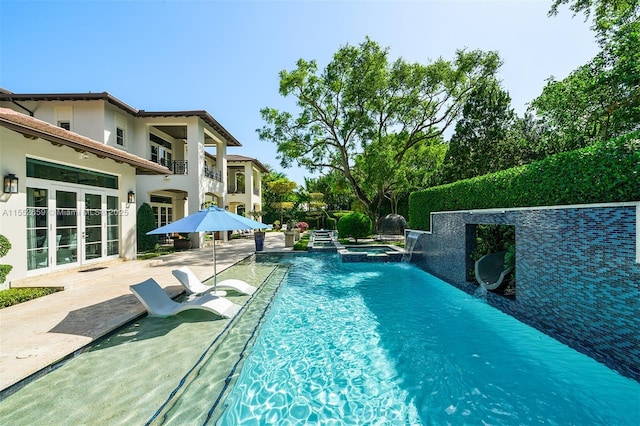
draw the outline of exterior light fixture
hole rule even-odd
[[[3,192],[11,194],[18,193],[18,178],[14,175],[16,174],[9,174],[5,176],[4,177],[4,187]]]
[[[135,203],[135,193],[133,191],[129,191],[127,195],[127,201],[130,205],[131,204]]]

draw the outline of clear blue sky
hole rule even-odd
[[[0,0],[0,87],[19,93],[47,93],[108,92],[134,108],[148,110],[206,110],[242,143],[243,147],[230,149],[229,153],[255,157],[301,184],[307,173],[299,169],[282,169],[276,157],[276,147],[273,143],[259,141],[255,130],[263,126],[259,110],[265,106],[292,109],[293,103],[278,94],[278,74],[282,69],[292,70],[299,58],[316,59],[322,69],[339,48],[345,44],[358,45],[367,36],[390,50],[391,58],[403,57],[406,61],[426,63],[439,57],[452,58],[456,48],[498,50],[504,62],[500,75],[517,112],[521,115],[530,101],[539,95],[548,77],[562,78],[591,59],[598,51],[593,34],[582,16],[574,17],[565,7],[557,17],[546,17],[552,0],[460,1],[217,1],[140,0],[136,1],[62,1]]]

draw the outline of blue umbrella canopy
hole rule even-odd
[[[147,235],[160,234],[219,231],[226,231],[269,228],[269,225],[235,214],[216,206],[211,206],[171,223],[148,232]],[[214,293],[217,292],[216,251],[216,245],[214,240],[213,249],[214,279]]]
[[[263,223],[235,214],[216,206],[211,206],[171,223],[146,233],[149,235],[154,234],[185,233],[194,232],[221,231],[226,231],[269,228],[269,226]]]

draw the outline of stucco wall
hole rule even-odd
[[[12,247],[7,256],[0,258],[0,263],[13,265],[13,268],[4,284],[0,288],[7,288],[10,281],[44,273],[51,272],[53,268],[45,268],[27,272],[26,201],[26,187],[38,187],[38,179],[26,177],[26,157],[42,159],[47,161],[111,174],[119,176],[119,187],[116,193],[120,201],[120,253],[117,257],[133,260],[136,256],[136,204],[126,204],[128,190],[136,188],[135,179],[135,169],[127,164],[118,163],[110,159],[100,158],[92,154],[82,154],[69,147],[62,146],[58,147],[40,139],[34,140],[28,139],[13,131],[0,126],[0,177],[13,172],[19,179],[19,194],[0,194],[0,234],[4,235],[10,240]],[[55,187],[72,191],[78,187],[62,182],[54,182]],[[104,193],[103,188],[85,187],[93,192]],[[60,266],[56,270],[79,266],[75,264]],[[101,258],[107,260],[115,256]]]
[[[417,241],[412,261],[425,270],[470,293],[476,290],[476,284],[466,281],[466,271],[470,265],[467,254],[473,248],[474,224],[514,224],[516,231],[516,258],[517,286],[515,302],[493,294],[488,297],[489,303],[620,372],[636,380],[640,379],[640,289],[640,245],[638,241],[638,219],[640,203],[521,209],[498,211],[448,212],[432,214],[432,232],[422,234]]]

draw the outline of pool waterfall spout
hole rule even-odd
[[[478,287],[475,291],[473,295],[476,298],[486,300],[487,298],[488,289],[484,283],[480,283]]]
[[[414,248],[419,237],[420,233],[415,231],[407,230],[405,233],[405,253],[404,253],[401,261],[406,263],[410,263]]]

